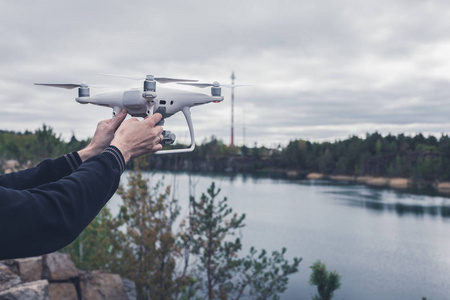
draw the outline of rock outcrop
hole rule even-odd
[[[44,256],[20,259],[0,261],[0,300],[82,300],[98,300],[102,299],[121,300],[136,300],[136,291],[134,282],[127,279],[123,279],[118,275],[109,273],[102,271],[88,271],[78,270],[75,266],[69,255],[56,252]]]

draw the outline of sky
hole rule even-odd
[[[47,124],[66,141],[74,134],[79,139],[91,137],[98,122],[111,117],[111,109],[90,105],[81,105],[74,101],[77,91],[34,86],[34,82],[79,83],[115,85],[119,89],[138,87],[143,83],[100,75],[104,73],[196,79],[202,82],[230,83],[231,71],[235,72],[237,84],[251,85],[235,89],[235,145],[276,147],[297,139],[321,142],[342,140],[354,135],[364,137],[367,133],[440,135],[450,132],[450,1],[405,0],[349,1],[329,0],[307,1],[268,0],[186,1],[119,1],[115,0],[85,1],[28,1],[0,0],[0,130],[33,131]],[[217,104],[209,104],[191,109],[197,144],[214,137],[230,144],[231,108],[231,91],[223,88],[224,102]],[[176,133],[179,142],[189,142],[189,136],[184,116],[180,113],[166,120],[165,129]],[[166,83],[165,87],[210,93],[206,90]],[[109,91],[91,87],[91,95]]]

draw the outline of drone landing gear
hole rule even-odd
[[[183,107],[181,111],[182,111],[184,115],[188,125],[191,139],[191,144],[189,148],[176,149],[168,150],[161,150],[154,153],[159,155],[166,154],[182,153],[191,152],[194,150],[195,146],[195,142],[193,126],[189,107],[187,106]],[[163,131],[163,139],[162,143],[167,139],[167,142],[171,142],[169,144],[161,144],[164,145],[168,145],[172,144],[175,140],[175,134],[174,134],[169,131],[165,131],[165,134]],[[157,124],[160,125],[164,125],[163,120],[165,119],[163,119]],[[160,124],[161,122],[162,120],[162,124]]]

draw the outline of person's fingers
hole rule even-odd
[[[119,127],[126,117],[127,115],[127,111],[124,109],[120,111],[114,118],[110,119],[110,121],[109,125],[113,127],[115,131],[118,127]]]
[[[154,130],[156,134],[161,134],[164,130],[162,126],[155,126],[153,130]]]
[[[118,128],[125,118],[126,118],[127,112],[126,110],[123,110],[113,118],[108,119],[100,121],[98,124],[98,128],[99,127],[105,126],[104,127],[108,126],[112,126],[114,129],[114,130]]]
[[[162,150],[162,145],[158,143],[159,144],[154,145],[152,149],[152,152],[156,152],[157,151]]]
[[[154,126],[162,119],[162,115],[160,113],[156,113],[143,120],[143,121],[147,123],[151,126],[153,127]]]
[[[136,117],[132,117],[134,118],[131,118],[124,122],[134,123],[135,122],[139,122],[139,121]]]

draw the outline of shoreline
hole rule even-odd
[[[383,177],[361,176],[335,175],[327,175],[319,173],[309,173],[306,177],[307,179],[316,180],[321,180],[342,181],[353,182],[375,187],[385,187],[389,188],[405,190],[415,188],[417,187],[430,186],[435,189],[442,194],[450,195],[450,182],[429,182],[425,184],[423,183],[420,185],[412,180],[407,178],[393,178]]]

